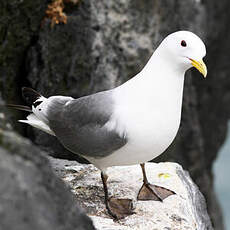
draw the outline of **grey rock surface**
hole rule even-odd
[[[113,221],[107,214],[104,203],[104,195],[100,175],[100,171],[96,169],[93,165],[82,165],[75,162],[59,160],[50,157],[51,163],[57,174],[63,178],[71,187],[73,192],[77,196],[81,206],[86,210],[88,214],[92,219],[95,225],[98,230],[107,229],[111,230],[120,229],[128,230],[135,229],[147,230],[152,229],[163,230],[167,229],[174,230],[213,230],[211,222],[207,212],[205,199],[197,187],[191,179],[188,172],[184,171],[181,166],[175,163],[146,163],[146,171],[148,176],[149,182],[172,190],[177,194],[166,198],[163,202],[155,201],[136,201],[137,194],[142,184],[142,173],[139,165],[132,166],[112,167],[107,172],[109,176],[108,185],[110,196],[122,198],[128,198],[133,200],[135,208],[135,214],[119,221]]]
[[[95,229],[91,220],[78,205],[76,199],[69,189],[62,180],[55,175],[50,166],[49,162],[44,154],[28,140],[13,132],[6,119],[7,115],[2,109],[2,102],[0,99],[0,173],[1,177],[0,190],[0,230],[41,230],[45,229],[54,230],[91,230]]]
[[[10,1],[0,1],[0,60],[0,70],[1,74],[0,83],[0,90],[2,93],[3,98],[9,101],[20,101],[20,97],[17,96],[20,94],[20,87],[27,82],[26,77],[27,74],[25,68],[25,58],[28,48],[33,44],[36,39],[37,33],[40,28],[41,21],[45,14],[45,10],[47,6],[47,1],[32,1],[28,0],[22,1],[12,0]]]
[[[216,230],[223,230],[221,214],[213,188],[212,165],[217,155],[218,150],[225,139],[227,122],[230,116],[229,106],[230,100],[229,90],[230,84],[228,59],[230,31],[225,27],[230,17],[225,10],[230,8],[230,2],[226,0],[219,2],[212,0],[185,0],[181,1],[171,0],[148,0],[144,1],[134,0],[102,1],[92,0],[84,0],[75,5],[71,3],[66,4],[65,11],[68,17],[67,25],[60,24],[51,28],[48,20],[43,21],[48,2],[39,0],[33,1],[28,0],[20,1],[0,1],[0,70],[1,74],[0,83],[0,91],[8,103],[21,103],[20,86],[32,86],[47,96],[55,94],[70,95],[76,97],[117,86],[138,72],[143,66],[161,39],[171,32],[181,29],[187,29],[196,33],[204,39],[207,46],[207,56],[208,76],[206,80],[201,79],[194,70],[187,74],[185,84],[183,110],[181,127],[176,140],[168,151],[156,161],[177,161],[188,171],[207,199],[208,209]],[[50,137],[45,134],[17,124],[15,119],[25,117],[25,114],[12,111],[8,115],[11,119],[13,127],[48,151],[53,156],[80,160],[77,156],[72,154],[63,148],[54,137]]]

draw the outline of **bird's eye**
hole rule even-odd
[[[188,46],[187,45],[185,41],[186,40],[182,40],[181,42],[181,46],[184,47]]]

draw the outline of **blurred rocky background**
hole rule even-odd
[[[12,128],[7,118],[8,114],[2,107],[3,102],[0,96],[0,173],[1,177],[0,190],[0,230],[27,230],[31,229],[38,230],[46,229],[53,230],[95,230],[92,221],[77,204],[76,198],[71,192],[69,187],[54,173],[44,152],[32,144],[30,140],[22,137],[12,130]]]
[[[0,90],[2,99],[8,103],[24,103],[21,96],[20,90],[22,86],[28,86],[36,89],[46,96],[62,94],[77,97],[117,86],[131,77],[141,70],[153,51],[164,37],[170,33],[179,30],[190,30],[199,35],[205,42],[207,46],[207,56],[205,60],[208,67],[208,76],[205,80],[194,70],[188,72],[185,83],[182,120],[181,126],[176,139],[168,151],[155,161],[174,161],[179,163],[188,170],[207,200],[208,210],[215,230],[224,230],[222,216],[213,187],[214,177],[212,173],[212,166],[218,151],[225,139],[227,127],[227,121],[230,116],[230,80],[228,76],[230,69],[228,57],[230,52],[230,29],[226,25],[230,17],[228,13],[230,2],[226,0],[219,1],[209,0],[144,0],[100,0],[65,0],[62,6],[67,22],[58,24],[52,23],[46,12],[51,1],[45,0],[24,1],[12,0],[6,1],[0,0]],[[14,131],[31,140],[36,146],[36,152],[43,151],[55,157],[79,160],[83,161],[63,148],[55,138],[26,126],[17,123],[16,120],[25,117],[24,113],[11,110],[2,112],[8,121],[4,129],[11,125]],[[5,154],[6,146],[0,143],[2,149],[1,154]],[[24,151],[29,151],[27,146]]]

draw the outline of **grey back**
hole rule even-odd
[[[114,103],[111,95],[111,91],[104,91],[91,95],[72,100],[68,100],[68,104],[66,99],[54,98],[48,108],[48,114],[49,126],[54,132],[61,143],[68,149],[73,152],[84,156],[88,156],[98,158],[109,155],[126,144],[127,142],[125,135],[121,137],[115,130],[109,130],[104,126],[110,119],[112,115]]]

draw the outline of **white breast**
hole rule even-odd
[[[143,77],[141,73],[140,76],[136,76],[134,80],[131,80],[114,90],[115,107],[113,116],[111,120],[107,125],[108,129],[115,129],[120,135],[127,134],[128,143],[125,146],[108,156],[101,159],[90,159],[91,162],[101,169],[117,165],[129,165],[142,163],[151,160],[161,154],[171,143],[175,137],[179,127],[181,114],[181,109],[184,77],[182,73],[178,76],[167,76],[164,78],[157,80],[153,78],[143,81]],[[144,77],[149,78],[145,74]]]

